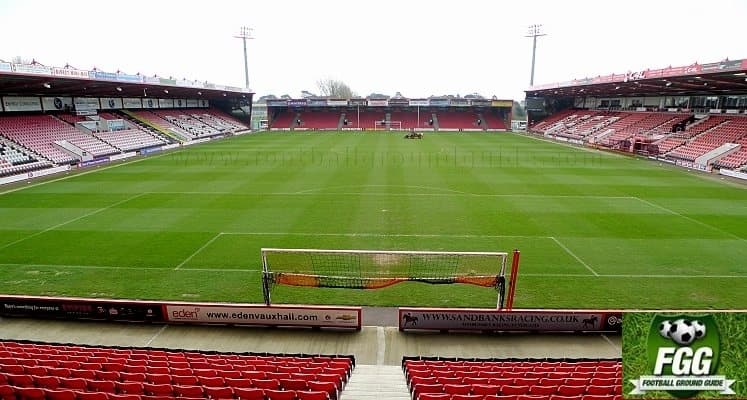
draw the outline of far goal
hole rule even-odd
[[[401,131],[402,129],[402,122],[400,121],[394,121],[383,120],[379,121],[375,121],[373,129],[376,130],[392,130]]]
[[[419,282],[431,284],[467,284],[494,288],[497,293],[497,309],[512,308],[515,281],[518,271],[519,251],[514,249],[510,275],[511,285],[507,294],[506,270],[509,253],[503,252],[473,252],[350,250],[297,249],[264,248],[261,250],[262,264],[262,280],[265,303],[270,306],[272,288],[277,285],[357,289],[378,289],[404,282]]]

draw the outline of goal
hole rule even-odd
[[[376,121],[375,120],[373,129],[376,130],[394,130],[401,131],[402,129],[402,122],[400,121],[392,121],[382,120],[380,121]]]
[[[271,293],[274,286],[279,285],[357,289],[378,289],[404,282],[419,282],[431,284],[470,284],[485,287],[493,287],[497,292],[497,308],[511,307],[513,302],[513,289],[518,271],[519,251],[514,249],[510,273],[511,285],[506,302],[506,281],[508,252],[464,252],[418,251],[353,250],[296,249],[264,248],[261,250],[262,264],[262,279],[264,298],[267,305],[271,305]]]

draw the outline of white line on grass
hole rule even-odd
[[[127,165],[140,162],[145,160],[158,158],[174,152],[167,152],[169,153],[164,153],[154,156],[145,157],[130,161],[116,164],[101,168],[94,168],[88,171],[77,173],[46,181],[40,182],[33,184],[12,189],[0,192],[0,196],[6,194],[31,188],[47,184],[72,178],[74,177],[83,176],[91,173],[98,172]]]
[[[371,233],[330,233],[308,232],[221,232],[221,235],[238,235],[271,236],[309,236],[352,237],[402,237],[425,238],[530,238],[551,239],[547,236],[511,235],[484,235],[462,234],[393,234]]]
[[[168,326],[169,325],[162,325],[164,326],[160,329],[146,342],[145,347],[150,347],[152,343]]]
[[[675,211],[668,208],[638,197],[632,197],[635,199],[643,203],[655,208],[659,209],[668,213],[685,219],[689,221],[700,225],[724,234],[731,237],[741,241],[747,241],[747,239],[741,237],[706,223],[687,216]]]
[[[163,271],[167,268],[151,267],[109,266],[87,265],[42,264],[4,263],[0,263],[0,267],[37,268],[81,269],[139,270],[144,271]],[[675,278],[690,279],[747,279],[747,275],[685,275],[679,274],[675,275],[659,274],[600,274],[594,277],[603,278],[632,278],[636,279],[643,278],[647,279],[652,278],[671,279]],[[260,273],[263,271],[234,268],[181,268],[177,271],[184,272],[232,272],[245,274],[250,273]],[[521,273],[520,276],[537,277],[568,277],[589,278],[592,276],[588,274],[558,273]]]
[[[634,200],[637,198],[630,196],[612,196],[590,195],[553,195],[531,194],[480,194],[460,192],[456,193],[388,193],[352,192],[261,192],[244,193],[209,191],[160,191],[158,192],[146,192],[150,194],[198,195],[221,195],[254,196],[258,197],[265,196],[365,196],[420,197],[474,197],[497,198],[559,198],[582,199],[599,199],[622,200]]]
[[[599,276],[600,275],[578,256],[562,243],[556,238],[551,236],[549,238],[553,241],[570,255],[574,258],[585,267],[595,276]]]
[[[202,246],[193,253],[183,261],[174,268],[175,270],[179,270],[182,266],[188,262],[199,253],[211,244],[220,237],[223,233],[217,233],[216,235],[209,240]]]
[[[94,215],[112,208],[144,195],[146,193],[140,193],[122,200],[121,200],[108,206],[92,211],[83,215],[58,224],[54,225],[43,230],[32,234],[1,246],[0,245],[0,250],[7,248],[16,244],[45,233],[63,226],[77,221],[90,216]]]

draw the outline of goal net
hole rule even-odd
[[[431,284],[451,284],[460,283],[495,288],[498,293],[497,307],[502,309],[506,292],[506,265],[509,253],[501,252],[460,252],[414,251],[350,250],[292,249],[265,248],[261,250],[263,270],[263,288],[266,304],[270,304],[270,296],[274,285],[359,289],[378,289],[404,282],[419,282]],[[518,267],[518,251],[515,251],[512,271]]]
[[[394,130],[401,131],[402,129],[402,122],[400,121],[392,121],[383,120],[379,121],[375,121],[373,130]]]

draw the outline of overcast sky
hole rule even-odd
[[[718,1],[580,1],[380,0],[372,1],[318,0],[232,1],[215,0],[43,1],[23,0],[0,0],[0,58],[8,61],[15,56],[33,58],[46,65],[63,66],[67,63],[81,69],[98,69],[202,80],[233,86],[245,86],[242,43],[233,37],[243,25],[254,28],[255,39],[248,42],[250,86],[258,95],[272,94],[299,97],[302,90],[318,92],[316,81],[327,77],[344,81],[361,96],[376,92],[392,95],[397,91],[410,98],[477,92],[488,97],[521,99],[530,79],[531,39],[524,37],[530,24],[542,24],[546,36],[538,38],[535,83],[539,84],[614,73],[747,57],[747,45],[744,27],[747,22],[747,0]]]

